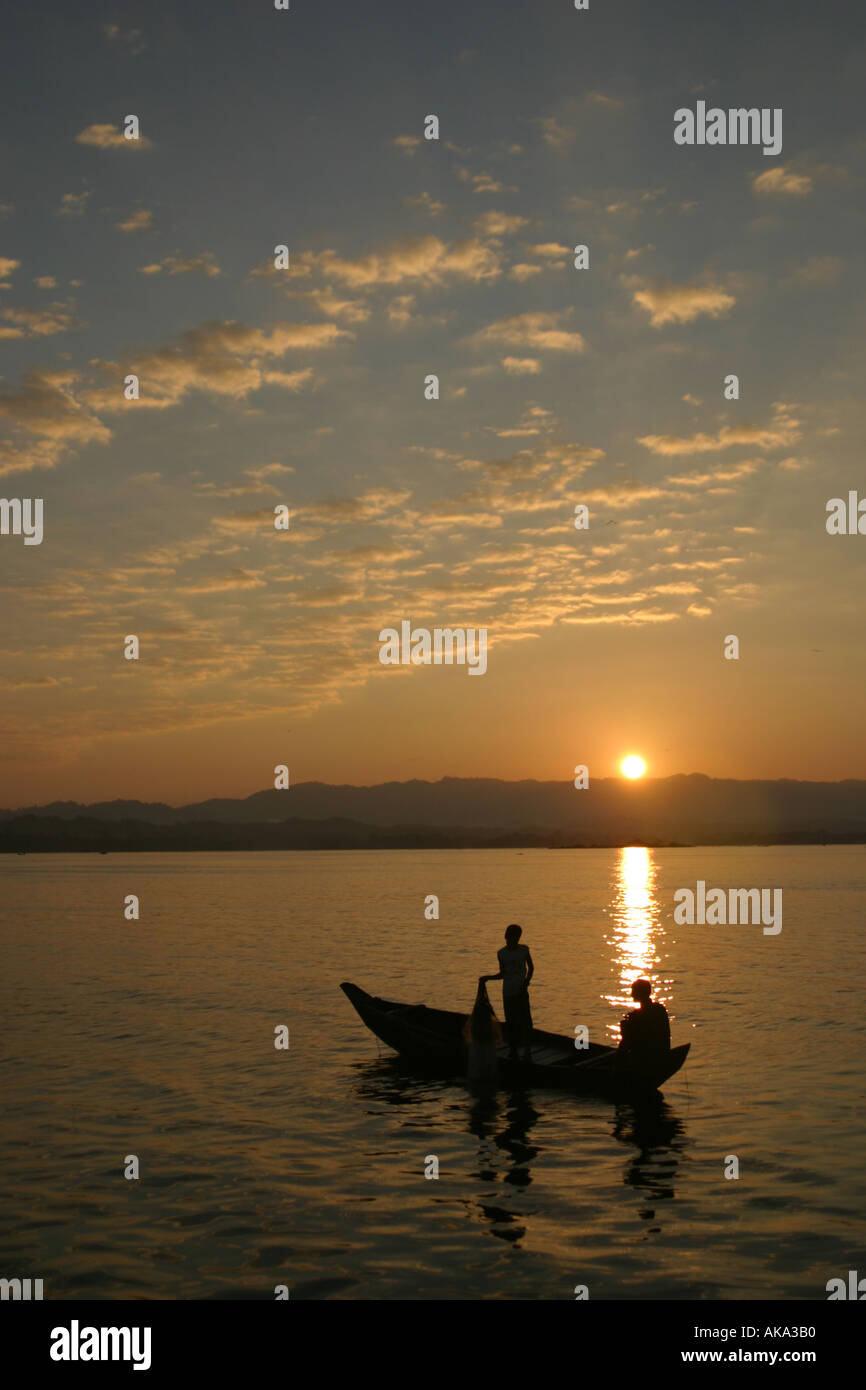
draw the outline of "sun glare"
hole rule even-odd
[[[643,759],[635,755],[632,755],[625,758],[621,764],[621,769],[624,775],[632,780],[641,777],[644,773],[646,769],[646,765]]]

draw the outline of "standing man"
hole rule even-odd
[[[506,945],[498,951],[499,971],[496,975],[480,977],[479,984],[501,979],[503,983],[503,1003],[510,1050],[510,1059],[517,1059],[518,1048],[522,1049],[524,1061],[531,1061],[530,1042],[533,1027],[528,996],[528,985],[534,973],[534,967],[529,948],[519,944],[523,929],[515,923],[506,928],[505,935]]]

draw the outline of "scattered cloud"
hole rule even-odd
[[[736,302],[735,297],[717,285],[695,286],[675,285],[660,283],[652,287],[637,277],[622,277],[625,285],[631,289],[633,302],[649,313],[651,326],[660,327],[668,323],[689,323],[703,315],[716,318],[728,312]]]
[[[152,142],[142,134],[136,139],[128,139],[124,136],[122,128],[109,123],[95,123],[80,131],[75,137],[75,142],[102,149],[136,149],[150,146]]]
[[[409,282],[425,282],[429,286],[439,286],[451,280],[479,281],[494,278],[501,273],[499,254],[492,246],[477,239],[467,239],[449,244],[431,235],[420,238],[407,238],[379,252],[374,252],[356,259],[343,258],[334,250],[302,254],[298,263],[308,271],[315,269],[326,278],[337,280],[352,289],[372,289]]]
[[[416,302],[413,295],[404,295],[393,298],[388,305],[387,314],[389,322],[397,328],[406,328],[411,322]]]
[[[516,187],[503,184],[486,172],[473,173],[464,167],[457,170],[459,180],[466,182],[470,182],[473,187],[472,191],[477,194],[482,193],[497,194],[517,191]]]
[[[128,218],[114,225],[124,233],[133,233],[142,230],[151,228],[153,224],[153,212],[146,209],[137,209]]]
[[[144,38],[144,34],[142,30],[135,28],[123,26],[117,23],[106,23],[101,26],[103,32],[109,40],[126,49],[133,54],[137,54],[143,51],[147,46]]]
[[[556,117],[551,116],[543,118],[539,118],[538,123],[541,127],[543,141],[549,146],[556,149],[564,149],[575,137],[575,132],[562,124]]]
[[[306,324],[276,323],[264,330],[229,321],[209,323],[181,335],[179,342],[144,354],[123,363],[98,362],[93,365],[114,376],[116,385],[88,391],[84,398],[96,409],[115,411],[143,408],[163,409],[176,405],[192,390],[239,401],[268,384],[295,391],[311,383],[313,376],[311,367],[284,374],[268,365],[270,359],[282,357],[291,350],[319,351],[353,335],[333,324]],[[143,385],[141,397],[132,407],[124,398],[121,382],[130,371],[138,376]]]
[[[528,254],[545,260],[558,261],[567,259],[571,252],[569,247],[556,242],[547,242],[531,245],[525,245],[524,249]]]
[[[813,192],[813,180],[810,176],[797,174],[785,166],[776,166],[759,174],[752,175],[751,180],[752,192],[762,195],[772,195],[777,194],[795,196],[805,196]]]
[[[91,195],[88,190],[77,194],[69,192],[63,195],[58,210],[59,215],[66,216],[79,216],[84,214],[87,202]]]
[[[518,215],[512,215],[499,211],[491,210],[480,215],[473,223],[473,229],[479,237],[501,238],[515,233],[528,223],[528,219]]]
[[[52,441],[69,441],[79,444],[95,441],[104,442],[110,438],[110,432],[76,395],[81,383],[80,374],[68,369],[33,370],[25,374],[18,390],[0,390],[0,418],[7,420],[16,428]]]
[[[21,262],[15,259],[4,257],[0,257],[0,279],[5,279],[21,267]]]
[[[581,334],[562,328],[562,322],[569,317],[571,310],[559,312],[532,312],[503,319],[492,323],[472,336],[468,341],[474,345],[481,346],[491,343],[521,346],[540,351],[553,351],[575,353],[584,351],[587,345]]]
[[[795,270],[784,283],[789,285],[820,286],[830,285],[837,282],[844,267],[844,263],[839,257],[827,256],[810,258]]]
[[[503,359],[502,365],[510,375],[532,375],[539,374],[542,370],[540,360],[531,358],[518,358],[509,356]]]
[[[0,310],[0,339],[41,338],[65,332],[75,325],[74,315],[75,305],[73,299],[65,302],[57,302],[45,309],[26,309],[9,307]]]
[[[404,201],[406,206],[413,208],[434,218],[439,216],[447,210],[447,205],[443,202],[433,199],[431,195],[425,191],[418,195],[407,197]]]
[[[221,272],[213,254],[208,251],[197,256],[186,258],[181,257],[179,253],[173,253],[160,262],[153,263],[139,268],[139,274],[154,275],[164,271],[170,275],[193,273],[200,273],[207,277],[218,277]]]
[[[199,594],[220,593],[237,589],[245,590],[264,587],[265,581],[258,576],[249,573],[237,567],[225,575],[218,575],[187,584],[183,586],[183,592],[190,594]],[[273,513],[270,513],[271,526],[273,524]]]
[[[714,435],[701,433],[688,437],[681,437],[666,435],[650,435],[638,438],[637,442],[654,454],[668,456],[716,452],[740,445],[766,450],[786,447],[800,437],[800,422],[789,415],[787,407],[778,405],[772,423],[762,428],[748,424],[724,426]]]
[[[622,109],[624,104],[621,100],[613,98],[603,93],[596,91],[588,92],[584,100],[586,104],[600,106],[607,109],[612,110]]]

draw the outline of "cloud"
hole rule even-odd
[[[772,195],[776,194],[796,196],[806,196],[813,191],[813,179],[806,175],[798,175],[785,166],[776,166],[752,177],[752,192],[762,195]]]
[[[65,302],[57,302],[45,309],[21,309],[9,307],[0,310],[0,339],[34,338],[52,336],[66,331],[75,325],[74,314],[75,304],[73,300]]]
[[[496,194],[517,191],[516,187],[502,184],[486,172],[473,173],[465,168],[461,168],[457,170],[459,180],[466,182],[472,182],[474,193],[485,193]]]
[[[305,529],[337,528],[345,524],[354,528],[363,524],[374,524],[385,519],[392,520],[395,509],[402,507],[411,495],[410,491],[378,488],[370,490],[359,497],[339,498],[333,496],[291,507],[292,534],[297,540]],[[270,535],[274,534],[274,512],[268,508],[251,512],[237,513],[215,518],[213,524],[218,530],[230,533],[260,532]]]
[[[408,326],[412,319],[412,312],[415,306],[415,299],[410,294],[396,297],[390,301],[387,311],[388,319],[395,327],[404,328]]]
[[[53,676],[31,677],[10,677],[5,675],[0,677],[0,686],[6,689],[31,689],[55,687],[60,684]]]
[[[372,489],[356,498],[340,498],[332,496],[322,500],[301,505],[292,511],[293,520],[330,527],[348,524],[354,526],[383,519],[406,502],[412,494],[409,490],[383,488]]]
[[[571,310],[560,312],[531,312],[496,321],[472,336],[468,341],[474,345],[481,346],[490,343],[502,343],[530,348],[538,351],[583,352],[587,346],[581,334],[564,329],[560,326],[563,319],[568,317]]]
[[[584,100],[587,105],[597,105],[611,110],[622,109],[624,103],[620,100],[612,98],[601,92],[594,91],[587,94]]]
[[[33,282],[39,289],[51,289],[56,288],[57,282],[54,276],[42,276],[35,277]],[[0,269],[0,275],[2,275],[2,269]]]
[[[332,287],[322,287],[301,291],[287,286],[286,291],[290,298],[307,300],[320,312],[330,318],[342,318],[351,323],[365,322],[370,316],[371,311],[369,305],[362,299],[352,299],[340,298]]]
[[[508,278],[522,282],[542,273],[542,266],[526,263],[517,263],[508,270]]]
[[[218,482],[208,479],[195,483],[195,491],[199,494],[226,499],[238,497],[247,497],[259,494],[281,495],[283,475],[294,474],[294,466],[272,463],[255,468],[245,468],[237,482],[229,483]]]
[[[96,408],[111,411],[144,407],[163,409],[177,404],[192,390],[239,400],[269,384],[296,390],[309,381],[313,372],[307,367],[300,373],[280,373],[267,365],[268,360],[295,350],[324,350],[353,335],[332,324],[305,324],[275,323],[266,330],[229,321],[208,323],[181,335],[179,342],[144,354],[124,364],[102,362],[93,364],[115,375],[117,384],[89,392],[85,398]],[[128,372],[136,373],[141,383],[141,399],[135,403],[126,402],[120,384]]]
[[[62,196],[58,210],[58,214],[64,216],[81,216],[85,211],[87,202],[91,195],[89,191],[79,193],[67,193]]]
[[[432,217],[437,217],[447,210],[447,204],[434,200],[426,190],[419,195],[407,197],[404,201],[405,205],[425,213]]]
[[[575,132],[561,124],[554,116],[539,119],[538,123],[541,127],[543,141],[552,148],[563,149],[575,138]]]
[[[652,435],[639,438],[637,442],[654,454],[670,456],[721,451],[739,445],[754,447],[765,451],[787,446],[800,437],[799,421],[791,418],[785,408],[777,407],[774,419],[770,426],[762,428],[748,424],[722,427],[715,436],[701,433],[688,437],[680,437],[665,435]]]
[[[530,245],[526,245],[524,249],[529,254],[538,258],[558,261],[568,257],[572,253],[569,247],[556,242],[549,242]]]
[[[102,149],[117,149],[122,148],[133,149],[151,146],[152,142],[142,135],[135,139],[128,139],[124,136],[122,128],[109,123],[95,123],[80,131],[75,137],[75,142]]]
[[[442,285],[450,279],[477,281],[494,278],[501,273],[499,256],[492,247],[478,240],[468,239],[448,244],[433,235],[420,238],[408,238],[379,252],[374,252],[354,260],[341,258],[334,250],[303,254],[299,259],[302,266],[316,269],[327,278],[338,280],[350,288],[363,289],[400,284],[405,282],[424,281],[429,285]]]
[[[659,327],[667,323],[689,323],[703,315],[715,318],[728,312],[736,302],[735,297],[718,286],[684,286],[661,284],[651,287],[636,277],[623,277],[623,283],[633,290],[633,302],[649,313],[652,326]]]
[[[207,252],[185,259],[176,252],[166,257],[163,261],[150,264],[139,268],[139,274],[155,275],[165,271],[170,275],[193,273],[200,273],[208,277],[218,277],[221,273],[220,268],[215,259],[213,253]]]
[[[197,594],[220,593],[232,590],[260,588],[265,586],[265,581],[259,577],[241,569],[237,568],[230,571],[227,575],[214,577],[183,586],[183,592],[190,594]],[[273,513],[270,512],[271,526],[273,526]]]
[[[23,375],[21,388],[17,390],[0,390],[0,417],[11,422],[14,427],[49,440],[63,440],[80,444],[94,441],[105,442],[110,438],[110,432],[75,395],[80,375],[68,369],[53,370],[33,370]]]
[[[315,371],[311,368],[305,368],[290,372],[285,372],[274,370],[267,370],[262,373],[262,383],[266,385],[275,385],[296,393],[311,385],[315,377]]]
[[[115,226],[124,233],[133,233],[137,231],[150,228],[153,223],[153,212],[146,209],[137,209],[126,220],[116,223]]]
[[[702,473],[695,472],[685,475],[669,475],[666,481],[675,485],[697,488],[718,486],[718,484],[738,481],[755,473],[757,466],[753,461],[744,461]],[[757,447],[779,447],[779,445],[761,445]],[[726,442],[719,447],[730,447]],[[745,441],[739,440],[732,442],[741,443]]]
[[[21,262],[15,259],[4,257],[0,257],[0,279],[5,279],[21,267]]]
[[[791,285],[802,285],[809,286],[834,284],[839,278],[844,267],[844,262],[839,258],[831,255],[822,257],[813,257],[797,268],[784,283]]]
[[[244,470],[244,474],[257,481],[284,474],[292,474],[296,471],[294,465],[288,465],[277,462],[273,462],[256,468],[248,468]]]
[[[518,215],[510,215],[501,211],[490,210],[480,215],[473,223],[473,229],[478,236],[485,237],[498,238],[515,233],[528,223],[528,219]]]
[[[529,375],[538,374],[542,371],[541,364],[537,359],[529,358],[518,358],[509,356],[503,359],[502,365],[510,375]]]
[[[409,156],[413,155],[422,142],[421,137],[404,135],[395,138],[392,143],[405,154]]]
[[[106,23],[101,26],[104,34],[113,42],[126,48],[135,55],[142,52],[146,46],[143,31],[136,28],[126,28],[117,23]]]

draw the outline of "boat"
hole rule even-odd
[[[504,1079],[517,1077],[540,1084],[558,1085],[589,1092],[609,1092],[617,1095],[656,1091],[683,1066],[690,1049],[689,1043],[672,1048],[664,1058],[639,1067],[625,1062],[615,1047],[590,1043],[586,1049],[577,1049],[573,1038],[533,1028],[530,1049],[531,1061],[510,1060],[507,1041],[497,1046],[499,1070]],[[466,1073],[466,1046],[462,1035],[468,1014],[390,1001],[371,995],[352,982],[343,982],[340,987],[366,1026],[380,1039],[416,1068],[451,1075]]]

